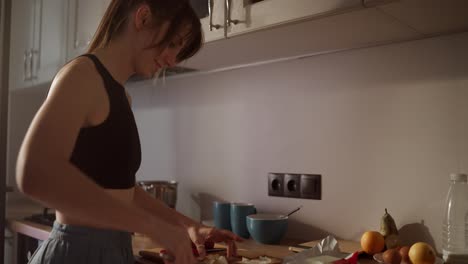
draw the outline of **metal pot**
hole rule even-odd
[[[177,196],[177,187],[178,183],[175,181],[140,181],[136,183],[143,189],[156,199],[163,201],[166,205],[172,208],[176,208]]]

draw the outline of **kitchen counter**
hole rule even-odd
[[[287,245],[268,245],[258,244],[250,239],[242,243],[238,243],[238,251],[247,251],[254,255],[267,255],[280,258],[292,254],[292,252],[288,250],[288,245],[295,245],[304,241],[297,241],[291,240],[286,242]],[[46,240],[52,228],[51,227],[35,223],[25,220],[15,220],[7,220],[7,227],[13,231],[37,239],[42,240]],[[138,254],[139,250],[159,248],[160,246],[148,237],[137,233],[136,235],[132,236],[133,248],[134,253]]]
[[[283,241],[282,245],[267,245],[256,243],[253,239],[248,239],[241,243],[237,243],[239,255],[253,258],[265,255],[281,259],[294,253],[288,250],[289,246],[297,245],[305,241],[291,240]],[[51,230],[51,227],[35,223],[25,220],[7,219],[7,227],[13,231],[37,239],[42,240],[46,240]],[[139,250],[153,250],[159,248],[158,244],[157,244],[146,236],[139,234],[137,234],[132,237],[134,255],[138,255]],[[360,250],[360,246],[358,242],[352,241],[339,240],[340,247],[343,252],[351,253]],[[305,243],[308,246],[313,246],[320,241],[312,241]],[[360,260],[360,263],[375,263],[374,261],[368,260]]]
[[[15,191],[16,192],[11,192],[7,193],[6,202],[6,210],[5,219],[21,219],[28,216],[41,213],[44,207],[40,204],[20,193]]]

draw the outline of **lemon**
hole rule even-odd
[[[410,259],[413,264],[434,264],[436,259],[436,255],[434,249],[429,244],[422,242],[418,242],[411,246],[408,254]]]

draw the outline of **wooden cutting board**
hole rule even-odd
[[[151,248],[153,249],[148,249],[140,251],[139,255],[145,259],[150,261],[155,264],[164,264],[164,262],[159,255],[159,252],[163,249],[159,248]],[[242,260],[243,256],[245,258],[252,259],[256,259],[262,256],[266,255],[259,252],[254,252],[247,250],[243,249],[239,249],[238,252],[238,257],[236,258],[229,259],[229,263],[237,263],[237,262]],[[278,263],[278,264],[282,262],[282,259],[273,257],[271,256],[267,256],[272,260],[272,264]],[[225,252],[219,252],[212,253],[210,254],[214,254],[226,256],[226,252],[224,251]],[[220,247],[215,247],[218,248]]]
[[[241,243],[236,243],[238,250],[238,255],[241,257],[245,257],[251,259],[257,258],[261,256],[266,256],[278,259],[282,259],[287,256],[295,254],[290,248],[295,248],[290,245],[299,245],[312,247],[318,244],[320,240],[299,243],[304,241],[291,240],[285,241],[283,245],[266,245],[258,243],[251,239],[248,239]],[[134,236],[133,241],[133,246],[134,254],[139,255],[140,250],[152,251],[158,253],[162,249],[155,243],[148,238],[143,236]],[[348,253],[352,253],[360,250],[360,243],[358,242],[346,240],[338,240],[341,251]],[[226,247],[221,244],[215,244],[216,249]],[[301,251],[305,249],[299,249],[296,251]]]
[[[294,252],[288,250],[288,245],[293,245],[298,243],[298,241],[288,242],[287,245],[266,245],[258,243],[251,239],[248,239],[241,243],[237,242],[236,244],[238,248],[238,255],[249,258],[257,258],[260,256],[267,256],[281,259],[289,255],[294,254]],[[143,236],[134,236],[133,241],[133,250],[135,255],[139,255],[140,250],[147,250],[154,251],[158,253],[161,248],[157,244],[147,237]],[[225,248],[225,246],[221,244],[216,244],[215,247],[218,248]]]

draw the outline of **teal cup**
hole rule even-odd
[[[214,224],[216,228],[223,229],[231,231],[231,227],[230,208],[230,203],[228,202],[215,201],[214,203],[213,201],[213,208]]]
[[[247,216],[247,227],[250,234],[256,242],[264,244],[279,244],[285,233],[287,229],[288,223],[288,217],[281,215],[256,214],[254,215]]]
[[[233,233],[234,233],[239,236],[245,238],[249,238],[250,236],[247,228],[246,219],[248,215],[256,214],[256,209],[253,204],[235,203],[231,203],[230,210],[231,225]]]

